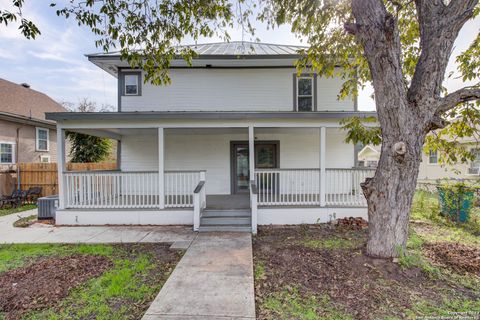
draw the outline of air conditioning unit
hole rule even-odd
[[[39,198],[37,203],[38,209],[38,219],[55,219],[56,209],[58,208],[59,202],[59,196],[57,195],[51,195],[53,196],[48,196],[40,198]]]

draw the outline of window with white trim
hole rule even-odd
[[[429,164],[437,164],[438,162],[438,154],[436,150],[434,151],[435,150],[430,150],[429,153]]]
[[[49,129],[36,127],[36,150],[39,151],[49,151]]]
[[[314,78],[310,76],[302,76],[297,78],[297,111],[313,111],[313,106],[314,100],[313,96],[314,92],[313,93],[314,85]]]
[[[14,144],[15,143],[6,142],[0,142],[0,164],[13,164],[15,160],[14,151],[15,153]]]
[[[43,163],[50,163],[50,159],[51,159],[49,155],[44,155],[40,156],[40,162]]]
[[[124,76],[125,88],[125,95],[138,95],[139,93],[139,75],[137,74],[127,74]]]

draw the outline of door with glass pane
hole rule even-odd
[[[249,192],[249,152],[248,143],[244,142],[234,142],[232,145],[232,192],[236,193]],[[263,169],[277,168],[278,162],[278,143],[260,142],[255,142],[255,167]],[[266,185],[262,187],[267,187]]]

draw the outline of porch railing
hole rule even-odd
[[[312,168],[314,169],[255,169],[255,180],[258,191],[258,204],[270,206],[285,205],[310,205],[315,206],[320,205],[321,201],[320,182],[320,169]],[[373,176],[375,170],[366,168],[348,168],[344,169],[326,169],[325,176],[325,198],[327,206],[365,206],[366,202],[360,186],[361,182],[365,181],[365,178]]]
[[[366,206],[367,203],[360,185],[365,179],[374,175],[376,169],[368,168],[328,169],[327,167],[326,172],[326,204],[332,206]]]
[[[108,208],[116,209],[131,208],[157,208],[160,206],[159,183],[159,173],[154,171],[136,172],[104,171],[91,171],[87,172],[64,172],[65,208],[93,208],[97,209]],[[165,207],[193,207],[193,193],[195,188],[200,180],[201,171],[166,171],[164,176],[165,186]]]

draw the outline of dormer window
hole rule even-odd
[[[138,75],[136,74],[129,74],[125,75],[125,95],[138,95]]]
[[[316,111],[316,94],[315,90],[316,86],[316,76],[309,74],[303,74],[300,76],[294,75],[295,79],[294,83],[295,87],[294,93],[295,95],[295,103],[294,110],[301,112]]]

